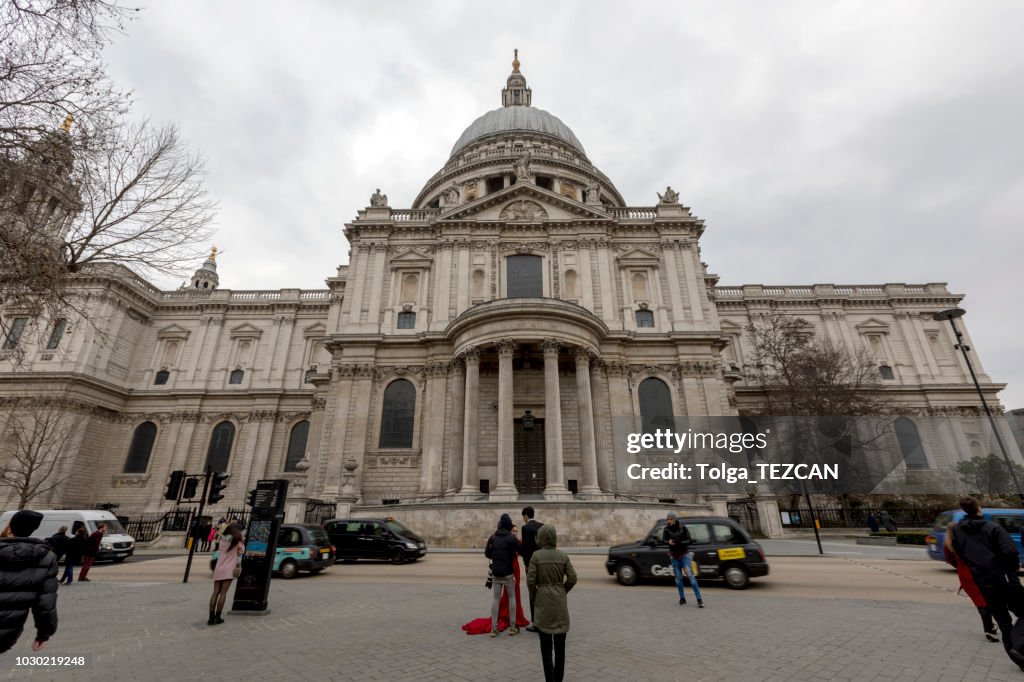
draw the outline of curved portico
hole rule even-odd
[[[488,357],[498,370],[497,405],[497,485],[489,492],[491,500],[514,500],[521,494],[515,482],[528,473],[535,480],[538,472],[517,471],[517,459],[524,468],[532,465],[525,457],[517,457],[517,453],[531,444],[537,445],[532,430],[543,423],[543,498],[554,500],[571,498],[564,471],[562,405],[559,371],[560,364],[570,364],[575,370],[581,477],[579,495],[594,498],[602,494],[598,481],[590,371],[592,362],[608,332],[606,325],[586,309],[565,301],[540,298],[514,298],[491,301],[472,307],[452,322],[445,331],[453,344],[456,358],[464,363],[463,419],[459,420],[463,425],[461,481],[452,480],[452,489],[467,499],[476,499],[482,495],[478,478],[480,375],[481,356]],[[543,405],[541,415],[532,414],[537,410],[525,409],[521,418],[516,419],[515,366],[529,370],[537,353],[543,356]]]

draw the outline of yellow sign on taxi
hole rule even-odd
[[[726,549],[719,549],[717,553],[720,561],[745,558],[745,550],[742,548],[728,548]]]

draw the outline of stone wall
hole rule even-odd
[[[609,503],[595,502],[553,502],[536,501],[509,503],[487,502],[410,504],[404,505],[359,506],[349,515],[354,518],[394,518],[422,537],[429,547],[482,548],[496,528],[502,513],[508,513],[518,527],[522,525],[521,509],[528,505],[535,507],[537,521],[554,525],[558,533],[558,545],[566,547],[605,546],[632,542],[644,537],[657,520],[673,509],[682,517],[707,515],[711,513],[710,507],[702,504],[678,505],[659,505],[618,501]]]

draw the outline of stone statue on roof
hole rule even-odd
[[[677,204],[679,196],[677,192],[673,190],[668,185],[664,194],[658,192],[658,196],[661,203],[672,204]]]
[[[517,180],[518,181],[528,181],[531,179],[529,169],[530,165],[531,155],[529,151],[526,151],[516,160],[514,168]]]
[[[386,207],[388,204],[387,194],[382,194],[378,187],[375,192],[371,195],[370,202],[370,207]]]

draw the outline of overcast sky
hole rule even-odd
[[[348,256],[341,229],[379,186],[395,208],[408,208],[425,181],[443,165],[456,138],[478,115],[497,107],[516,47],[536,105],[560,117],[579,136],[591,160],[615,183],[629,205],[650,206],[668,183],[706,224],[702,255],[724,284],[944,282],[961,294],[974,342],[992,379],[1010,384],[1001,396],[1006,408],[1024,407],[1022,256],[1024,252],[1024,50],[1020,49],[1024,2],[698,2],[676,3],[575,2],[205,2],[176,0],[149,5],[106,53],[114,80],[135,91],[139,113],[179,124],[185,137],[208,158],[208,189],[220,205],[216,241],[221,287],[237,289],[318,288]]]

